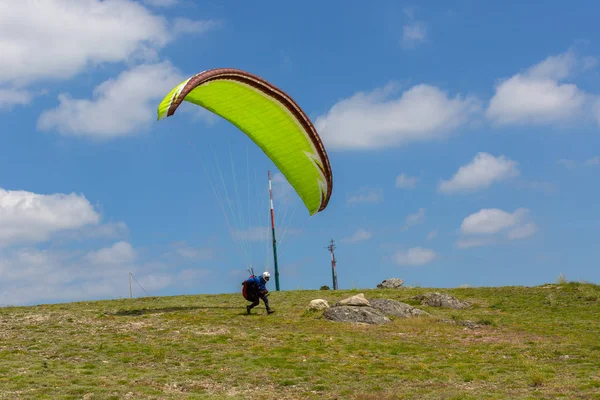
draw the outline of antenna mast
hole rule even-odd
[[[274,210],[271,179],[270,169],[268,172],[269,187],[270,205],[270,212],[272,232],[272,241],[273,247],[274,265],[275,277],[276,291],[280,291],[279,282],[279,277],[277,257],[276,244],[275,228],[274,219]]]
[[[330,245],[326,248],[330,251],[331,255],[332,274],[333,284],[333,289],[336,290],[338,289],[337,278],[336,265],[336,261],[334,251],[336,247],[333,239],[330,239]]]

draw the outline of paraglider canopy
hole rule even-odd
[[[162,119],[173,115],[179,106],[184,100],[205,108],[234,124],[262,149],[278,168],[302,200],[311,216],[325,209],[330,199],[332,188],[332,174],[329,160],[321,140],[313,124],[300,107],[286,93],[259,77],[238,69],[219,68],[201,72],[183,81],[169,92],[158,106],[158,120]]]

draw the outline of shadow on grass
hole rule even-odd
[[[185,311],[207,309],[240,309],[242,306],[189,306],[187,307],[175,307],[153,308],[125,310],[120,310],[114,313],[107,313],[107,315],[124,316],[133,316],[149,314],[165,313],[181,311]]]

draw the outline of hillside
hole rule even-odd
[[[431,289],[419,288],[393,290],[291,291],[271,292],[270,301],[277,313],[267,316],[262,304],[249,316],[245,314],[245,300],[238,294],[158,297],[23,307],[0,308],[0,399],[207,399],[341,399],[444,398],[467,399],[600,398],[600,286],[590,284],[566,283],[531,287]],[[472,309],[456,310],[417,306],[437,317],[478,322],[482,327],[472,329],[459,325],[440,322],[435,318],[396,319],[385,325],[354,325],[327,321],[318,313],[304,311],[307,304],[314,298],[324,298],[330,303],[361,292],[369,299],[383,297],[418,305],[410,297],[433,290],[444,292],[474,303]]]

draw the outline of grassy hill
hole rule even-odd
[[[478,322],[482,327],[477,329],[441,322],[436,318],[394,319],[391,323],[377,326],[336,323],[324,320],[320,314],[304,310],[311,299],[324,298],[332,305],[338,300],[362,292],[368,298],[382,297],[417,304],[409,298],[435,289],[304,291],[271,292],[270,301],[277,313],[267,316],[262,302],[249,317],[245,312],[245,300],[238,294],[156,297],[24,307],[0,308],[0,399],[225,399],[392,399],[400,398],[471,399],[600,398],[600,285],[565,283],[534,287],[463,288],[438,290],[475,304],[470,310],[456,310],[417,306],[437,317]]]

